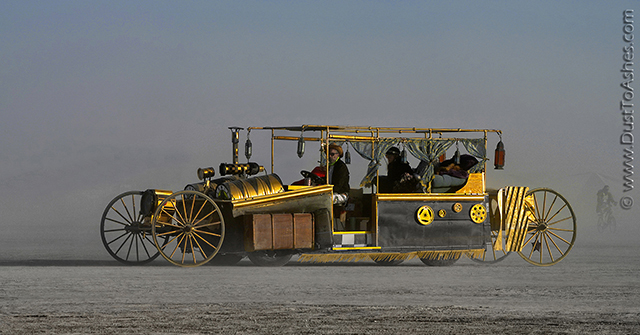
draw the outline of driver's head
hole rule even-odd
[[[336,144],[332,143],[329,146],[329,162],[332,164],[336,162],[337,160],[343,156],[343,152],[342,147]]]

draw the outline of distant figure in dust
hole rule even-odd
[[[613,197],[609,191],[609,186],[605,185],[602,189],[597,192],[597,206],[596,211],[600,216],[607,211],[611,211],[611,203],[613,206],[617,205],[617,202],[613,200]]]

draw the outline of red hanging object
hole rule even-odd
[[[500,170],[504,169],[505,159],[505,154],[504,145],[502,141],[499,141],[496,147],[495,151],[494,168]]]

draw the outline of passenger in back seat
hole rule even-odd
[[[452,193],[462,188],[467,182],[469,175],[468,170],[479,162],[475,157],[465,154],[460,156],[460,164],[456,164],[453,158],[442,162],[436,169],[436,174],[431,184],[431,193]]]

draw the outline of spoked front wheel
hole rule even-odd
[[[149,221],[145,224],[144,219],[139,212],[139,205],[143,191],[131,191],[120,194],[109,203],[104,212],[101,220],[100,229],[101,237],[103,244],[110,255],[115,259],[122,263],[129,265],[140,265],[145,264],[155,259],[159,254],[151,237],[151,227]],[[165,243],[162,239],[158,242]]]
[[[174,193],[163,200],[156,210],[152,223],[152,235],[156,246],[162,256],[172,264],[184,267],[200,266],[208,262],[216,256],[224,240],[225,230],[224,218],[217,204],[209,196],[197,191],[184,190]],[[161,243],[164,238],[168,239],[166,244]]]
[[[531,264],[542,266],[547,266],[555,264],[564,259],[575,243],[576,235],[576,217],[571,207],[565,198],[553,190],[543,188],[533,190],[528,193],[525,200],[525,207],[527,218],[527,232],[524,241],[522,251],[518,252],[521,257]]]

